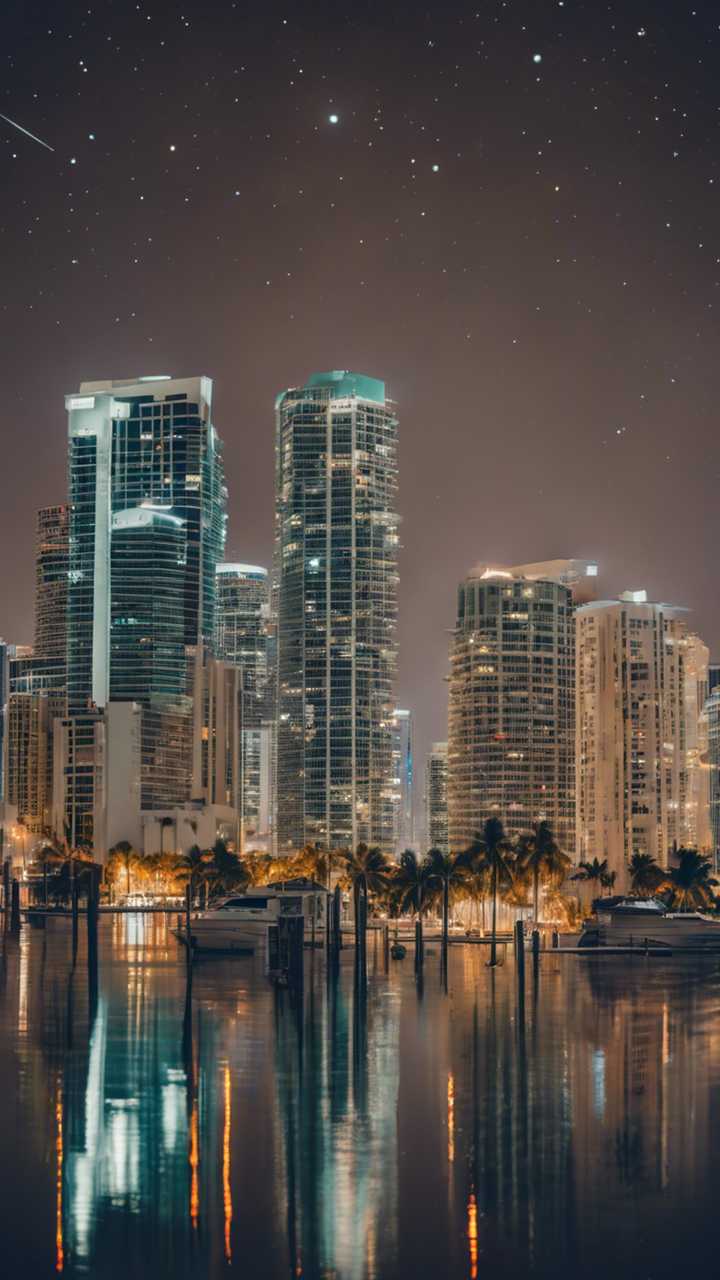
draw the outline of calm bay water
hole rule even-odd
[[[352,952],[344,952],[338,976],[328,982],[322,956],[307,957],[303,1000],[272,989],[255,958],[198,961],[188,1007],[183,956],[161,917],[132,916],[101,921],[97,985],[88,981],[83,932],[74,971],[69,923],[60,920],[0,942],[0,1246],[4,1276],[178,1277],[214,1276],[363,1278],[564,1276],[665,1277],[696,1265],[715,1270],[720,1160],[720,964],[713,958],[638,959],[543,956],[537,985],[528,966],[524,1007],[519,1006],[512,959],[492,973],[479,946],[451,948],[447,995],[439,983],[439,954],[427,956],[423,988],[416,986],[411,955],[385,973],[371,941],[366,996],[354,989]]]

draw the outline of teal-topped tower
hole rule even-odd
[[[326,847],[354,847],[360,841],[392,847],[392,734],[397,656],[398,518],[397,417],[382,380],[342,369],[310,375],[304,386],[283,392],[276,399],[276,503],[275,588],[277,612],[277,731],[276,735],[277,849],[282,852],[311,843]]]

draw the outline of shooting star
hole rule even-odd
[[[52,152],[56,150],[46,142],[34,135],[22,126],[5,115],[0,112],[0,119],[5,121],[30,138]]]

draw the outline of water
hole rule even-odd
[[[352,952],[344,952],[338,977],[328,984],[321,955],[307,958],[303,1001],[271,988],[254,958],[198,961],[187,1008],[184,959],[161,917],[131,916],[101,921],[97,985],[88,981],[83,932],[74,972],[69,924],[61,919],[5,940],[0,969],[0,1259],[6,1276],[217,1277],[231,1270],[247,1280],[287,1277],[367,1278],[564,1276],[648,1280],[700,1266],[715,1270],[715,1222],[720,1150],[720,964],[712,957],[609,959],[543,956],[537,985],[529,964],[524,1009],[519,1009],[513,961],[490,972],[483,947],[451,948],[447,995],[439,982],[439,954],[427,956],[423,989],[416,986],[411,955],[385,973],[371,941],[366,998],[354,990]]]

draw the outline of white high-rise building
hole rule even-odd
[[[708,697],[709,649],[696,634],[689,634],[684,643],[685,748],[686,752],[687,789],[682,837],[682,844],[709,854],[713,846],[710,819],[710,771],[708,759],[708,717],[705,709]]]
[[[633,853],[650,854],[665,868],[673,846],[695,841],[706,822],[700,789],[691,779],[698,776],[702,749],[697,724],[705,663],[704,646],[694,637],[688,637],[685,609],[647,601],[646,591],[624,592],[618,600],[598,602],[579,608],[576,615],[577,633],[576,659],[577,791],[577,860],[607,859],[609,870],[616,872],[619,889],[627,884],[627,864]],[[694,727],[688,735],[688,720]]]
[[[573,591],[587,562],[555,561],[543,564],[502,568],[480,565],[460,584],[450,672],[448,755],[448,839],[452,850],[466,849],[488,818],[500,818],[511,837],[527,830],[534,821],[548,820],[561,847],[572,853],[575,826],[574,649]]]

